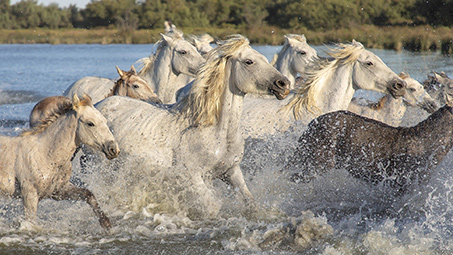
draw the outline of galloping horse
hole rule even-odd
[[[309,76],[301,85],[294,89],[294,95],[288,103],[270,101],[261,99],[249,98],[245,101],[242,123],[246,137],[250,136],[259,138],[277,132],[284,132],[294,125],[297,120],[305,124],[320,114],[338,110],[346,110],[351,101],[355,91],[359,89],[370,90],[387,94],[397,97],[404,95],[406,83],[395,73],[377,56],[364,48],[362,44],[354,40],[350,45],[340,44],[339,48],[330,50],[329,55],[334,59],[328,60],[319,58],[314,64],[317,68],[309,72]]]
[[[84,144],[96,150],[102,151],[109,160],[118,156],[119,152],[118,145],[108,127],[106,120],[99,111],[94,108],[89,97],[85,97],[79,100],[78,96],[74,95],[73,101],[63,102],[52,113],[48,112],[47,119],[38,121],[38,125],[16,137],[0,136],[0,194],[8,196],[19,197],[23,199],[26,220],[35,220],[39,200],[46,198],[61,200],[67,199],[74,200],[85,200],[92,208],[99,220],[102,227],[107,228],[111,227],[110,221],[99,206],[93,194],[88,189],[77,187],[69,182],[72,171],[71,161],[70,160],[79,144]]]
[[[243,156],[244,144],[240,128],[241,113],[245,94],[249,93],[266,94],[273,94],[279,99],[284,99],[289,93],[289,80],[270,65],[265,57],[250,47],[247,39],[239,34],[230,38],[210,52],[207,61],[201,68],[190,93],[180,102],[172,106],[154,105],[123,97],[110,97],[102,101],[96,106],[105,117],[109,120],[109,124],[117,139],[125,157],[119,156],[124,161],[134,159],[149,166],[172,167],[180,167],[184,168],[192,183],[191,187],[196,187],[198,197],[206,199],[210,192],[205,183],[212,178],[218,178],[237,187],[245,198],[253,198],[246,184],[239,166]],[[208,208],[210,217],[217,214],[218,208]],[[204,206],[209,207],[210,203],[206,201]]]
[[[403,97],[395,98],[389,95],[385,95],[376,103],[370,103],[366,105],[361,105],[357,99],[353,98],[347,110],[359,115],[379,121],[395,127],[399,126],[408,106],[418,106],[429,113],[433,113],[438,107],[435,101],[424,89],[423,85],[405,73],[401,73],[399,76],[407,83],[406,91]]]
[[[150,102],[151,103],[160,103],[162,102],[146,81],[138,76],[138,75],[133,65],[128,72],[122,70],[116,66],[117,71],[120,76],[116,81],[110,79],[98,77],[86,77],[81,79],[74,83],[64,91],[63,95],[71,99],[75,93],[80,97],[86,93],[88,93],[93,103],[94,104],[111,95],[117,95],[126,96]]]
[[[198,36],[193,35],[189,35],[189,42],[193,44],[201,55],[205,57],[209,51],[210,51],[214,48],[211,46],[211,42],[212,43],[215,41],[213,37],[206,33]]]
[[[286,34],[285,37],[285,42],[280,52],[276,55],[271,63],[278,70],[290,80],[292,90],[295,86],[297,75],[301,75],[303,79],[305,75],[309,69],[310,65],[318,58],[316,50],[307,44],[305,35],[290,34]]]
[[[137,60],[144,65],[137,75],[145,80],[162,101],[164,103],[175,103],[175,92],[181,87],[186,85],[185,81],[181,84],[178,83],[177,78],[180,74],[195,76],[200,65],[206,61],[195,48],[194,46],[184,39],[180,33],[171,33],[167,34],[161,34],[162,38],[156,43],[157,47],[156,52],[150,56]],[[63,95],[71,97],[74,91],[82,91],[93,97],[99,98],[100,101],[108,94],[113,86],[114,81],[110,79],[97,77],[85,77],[77,81],[67,88]]]
[[[350,172],[353,176],[372,183],[378,183],[383,182],[393,188],[396,194],[404,194],[412,183],[424,183],[429,177],[433,169],[442,161],[453,145],[453,87],[449,87],[445,92],[447,104],[432,114],[427,119],[412,127],[392,127],[380,122],[345,111],[332,112],[321,116],[312,121],[299,140],[299,145],[284,171],[297,172],[292,176],[293,180],[306,182],[312,179],[316,173],[321,173],[333,168],[343,168]]]
[[[169,33],[167,34],[161,34],[162,38],[157,44],[156,52],[148,58],[144,58],[138,61],[143,62],[143,67],[139,72],[139,76],[147,80],[151,87],[157,94],[164,104],[168,104],[176,102],[175,94],[177,90],[186,85],[187,80],[181,79],[182,80],[177,79],[180,74],[182,74],[194,77],[196,74],[199,68],[205,61],[203,57],[194,46],[184,39],[180,33]]]

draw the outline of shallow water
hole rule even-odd
[[[245,156],[242,165],[247,184],[262,207],[250,217],[235,191],[220,181],[214,181],[211,189],[216,202],[211,206],[220,206],[220,215],[212,220],[196,217],[204,212],[203,203],[193,196],[183,174],[177,169],[144,169],[140,164],[123,167],[111,166],[103,169],[93,164],[83,171],[75,166],[73,181],[90,189],[97,197],[103,209],[115,225],[109,233],[101,229],[89,206],[81,202],[43,200],[39,203],[37,224],[22,221],[22,201],[3,198],[0,202],[0,250],[5,253],[20,253],[95,254],[101,253],[142,254],[308,254],[453,254],[453,205],[453,178],[450,172],[453,158],[450,153],[436,170],[426,185],[413,187],[412,191],[401,197],[393,197],[386,187],[369,185],[351,177],[341,168],[316,178],[312,183],[302,185],[289,182],[287,177],[279,171],[296,145],[298,134],[306,127],[300,126],[297,133],[275,135],[266,141],[247,139]],[[117,77],[115,65],[127,70],[137,60],[150,54],[154,45],[0,45],[0,73],[3,78],[0,82],[0,134],[15,135],[28,126],[28,114],[36,102],[46,96],[59,95],[73,82],[85,76]],[[434,53],[416,54],[383,50],[374,50],[396,73],[403,71],[422,82],[430,71],[444,71],[452,76],[453,60]],[[414,109],[405,119],[406,123],[417,123],[428,115]],[[280,47],[253,46],[270,60]],[[373,99],[379,96],[373,93],[357,92],[358,95]],[[325,47],[316,47],[319,51]]]

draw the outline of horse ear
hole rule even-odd
[[[360,47],[364,48],[363,44],[359,42],[354,39],[352,41],[352,45],[357,46],[355,47]]]
[[[294,47],[297,42],[297,40],[293,39],[295,38],[289,37],[285,35],[285,38],[288,44],[292,47]]]
[[[398,76],[403,79],[408,78],[410,78],[409,74],[405,73],[406,72],[401,72]]]
[[[122,77],[123,77],[125,73],[123,70],[121,70],[117,65],[116,67],[117,71],[121,78]]]
[[[80,105],[80,100],[78,96],[77,97],[77,93],[74,93],[72,101],[73,107],[73,109],[77,111],[77,110]]]
[[[172,45],[174,41],[174,39],[172,37],[161,33],[162,39],[168,43],[170,45]]]
[[[130,72],[131,72],[135,75],[137,75],[137,72],[134,66],[135,65],[131,65]]]
[[[303,34],[299,36],[301,41],[306,43],[306,38],[304,34]]]

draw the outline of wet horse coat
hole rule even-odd
[[[321,116],[311,122],[306,130],[299,139],[299,145],[293,156],[285,167],[285,171],[296,172],[291,178],[295,181],[310,181],[316,173],[321,173],[333,168],[344,168],[353,176],[372,183],[384,182],[392,186],[397,194],[403,194],[412,183],[426,181],[435,167],[442,161],[453,145],[453,107],[446,105],[431,115],[424,121],[413,127],[392,127],[380,122],[345,111],[332,112]]]
[[[93,106],[89,98],[81,100],[75,95],[73,101],[62,101],[59,108],[47,113],[47,120],[37,121],[38,125],[30,131],[25,132],[16,137],[0,136],[0,194],[6,196],[21,197],[24,204],[25,218],[32,221],[36,217],[39,200],[46,198],[58,200],[68,199],[73,200],[85,200],[93,209],[103,228],[108,228],[112,227],[109,220],[99,206],[94,196],[88,189],[77,187],[69,182],[72,171],[71,158],[78,146],[82,143],[94,149],[103,151],[108,159],[117,158],[119,152],[118,145],[108,127],[105,118]]]

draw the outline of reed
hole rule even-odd
[[[453,30],[448,27],[411,26],[378,27],[369,25],[357,26],[351,25],[350,27],[333,30],[310,31],[304,28],[296,29],[283,29],[271,26],[251,27],[228,27],[216,28],[208,27],[204,28],[196,27],[183,28],[184,34],[197,34],[208,33],[217,38],[222,39],[231,34],[242,34],[248,37],[251,43],[277,45],[283,44],[284,40],[283,35],[288,33],[305,34],[310,45],[316,45],[351,41],[355,39],[368,48],[389,49],[399,51],[403,49],[416,52],[439,51],[449,55],[453,53]],[[138,30],[125,32],[121,32],[115,29],[60,29],[56,30],[44,29],[23,29],[19,30],[0,30],[0,44],[10,44],[14,43],[23,44],[43,43],[50,44],[139,44],[155,43],[160,37],[161,29]]]

